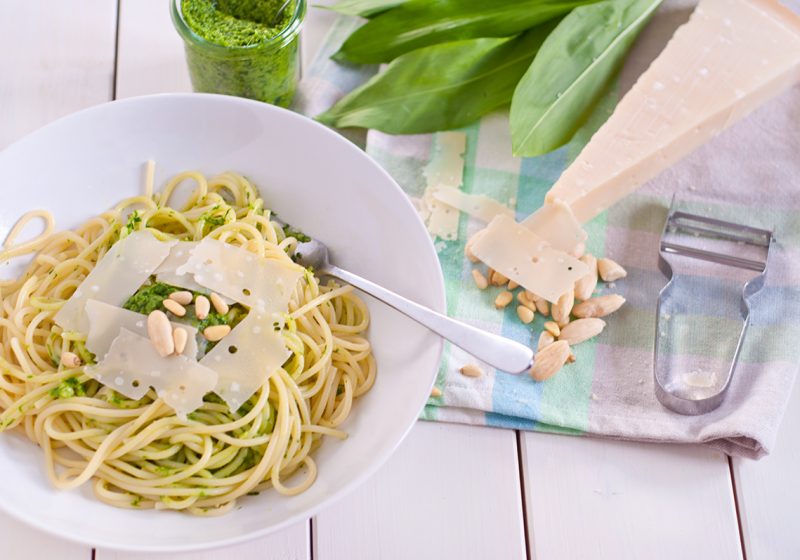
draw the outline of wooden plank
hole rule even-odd
[[[506,560],[525,558],[524,528],[518,472],[515,432],[484,428],[420,422],[384,467],[364,485],[317,516],[314,531],[314,558],[320,560],[371,558],[392,559],[427,558],[496,558]]]
[[[566,558],[673,560],[677,558],[738,559],[742,557],[732,488],[726,455],[698,446],[658,445],[525,433],[522,439],[522,456],[525,481],[527,519],[532,558],[543,560]]]
[[[800,384],[796,383],[772,453],[759,461],[735,458],[732,462],[744,543],[747,558],[791,559],[800,558],[800,534],[797,529],[797,510],[800,503],[800,484],[796,481],[800,470]]]
[[[49,558],[63,560],[90,560],[92,555],[91,548],[52,537],[30,527],[0,512],[0,543],[2,543],[2,557],[11,560],[39,560]]]
[[[141,95],[168,92],[187,92],[192,90],[184,57],[183,43],[173,26],[170,15],[170,3],[163,0],[121,0],[116,86],[117,99]]]
[[[46,0],[29,0],[25,2],[0,2],[0,21],[5,22],[0,38],[0,149],[28,133],[60,117],[91,105],[110,100],[113,80],[116,19],[116,4],[105,0],[86,0],[80,4],[53,2]],[[37,531],[0,512],[0,540],[3,544],[3,557],[18,560],[53,558],[89,560],[92,548],[63,541]]]
[[[88,106],[110,100],[114,68],[114,49],[116,22],[116,4],[105,0],[86,0],[80,4],[42,0],[27,0],[23,2],[0,2],[0,22],[4,23],[0,37],[0,134],[0,149],[29,132],[57,118]]]
[[[202,560],[257,559],[306,560],[310,559],[310,539],[308,522],[301,522],[275,534],[242,544],[203,552],[173,553],[137,553],[97,550],[95,556],[95,560]]]

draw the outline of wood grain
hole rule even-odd
[[[800,501],[800,485],[797,478],[800,473],[800,384],[796,384],[773,451],[770,455],[758,461],[736,458],[732,460],[744,541],[747,559],[800,559],[800,534],[798,530],[798,505]]]
[[[55,119],[83,108],[111,100],[114,66],[114,49],[116,22],[116,3],[105,0],[85,0],[79,3],[42,0],[6,1],[0,3],[0,149],[24,135]]]
[[[53,120],[70,113],[111,99],[114,65],[114,48],[116,24],[116,3],[103,0],[85,0],[80,3],[51,2],[47,0],[28,0],[24,2],[0,2],[0,136],[0,149]],[[0,513],[0,540],[3,552],[1,557],[17,560],[49,558],[90,560],[92,549],[48,536]]]
[[[524,465],[528,529],[532,545],[532,558],[543,560],[570,558],[590,558],[597,560],[702,558],[706,560],[733,560],[741,558],[736,511],[726,455],[697,446],[658,445],[525,433],[522,439],[522,457]]]
[[[421,422],[417,424],[389,462],[374,476],[351,494],[318,515],[314,529],[315,543],[314,558],[318,560],[361,559],[475,559],[492,558],[512,560],[526,557],[515,436],[514,432],[475,427]]]
[[[309,522],[302,522],[275,534],[243,544],[207,551],[183,553],[136,553],[96,550],[95,560],[227,560],[231,559],[244,560],[307,560],[311,558],[310,547]]]

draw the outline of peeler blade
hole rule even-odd
[[[764,286],[774,236],[772,231],[727,221],[698,213],[699,203],[675,195],[662,234],[659,250],[659,267],[668,280],[659,294],[654,347],[654,372],[656,396],[663,405],[676,412],[687,415],[700,415],[716,409],[723,401],[731,383],[750,322],[750,313],[756,294]]]

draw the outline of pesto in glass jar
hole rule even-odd
[[[291,104],[299,77],[299,59],[298,36],[306,8],[306,0],[292,0],[282,13],[277,14],[285,0],[172,0],[172,20],[184,41],[188,66],[194,91],[241,96],[285,107]]]

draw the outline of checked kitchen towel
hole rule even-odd
[[[448,344],[436,383],[443,395],[429,400],[423,419],[646,441],[706,443],[731,454],[757,458],[767,454],[774,442],[800,362],[800,188],[800,84],[776,98],[586,225],[589,253],[613,258],[629,271],[628,277],[600,291],[625,295],[628,303],[610,318],[603,334],[574,348],[577,361],[546,382],[538,383],[526,375],[516,376],[484,368],[485,374],[478,379],[461,376],[459,368],[475,359]],[[658,243],[671,197],[677,191],[696,201],[697,212],[758,227],[775,229],[777,240],[766,286],[759,299],[729,395],[719,410],[691,418],[667,411],[655,398],[652,379],[656,297],[665,280],[658,270]],[[513,207],[520,220],[541,206],[544,195],[626,91],[691,12],[691,2],[666,2],[638,41],[623,70],[617,87],[581,133],[568,145],[545,156],[521,159],[512,157],[506,112],[495,113],[464,129],[467,138],[462,190],[485,194]],[[464,243],[482,224],[462,214],[456,240],[433,239],[445,276],[448,315],[534,346],[543,325],[540,315],[531,326],[520,323],[512,305],[500,312],[492,304],[500,288],[477,289],[471,278],[472,265],[464,257]],[[339,18],[303,82],[297,110],[313,116],[378,70],[374,67],[346,67],[327,59],[358,21]],[[421,196],[425,186],[423,171],[436,150],[440,135],[390,136],[370,130],[365,148],[413,198]],[[687,328],[705,332],[740,320],[735,316],[705,308]],[[707,277],[706,290],[724,289],[725,277]]]

